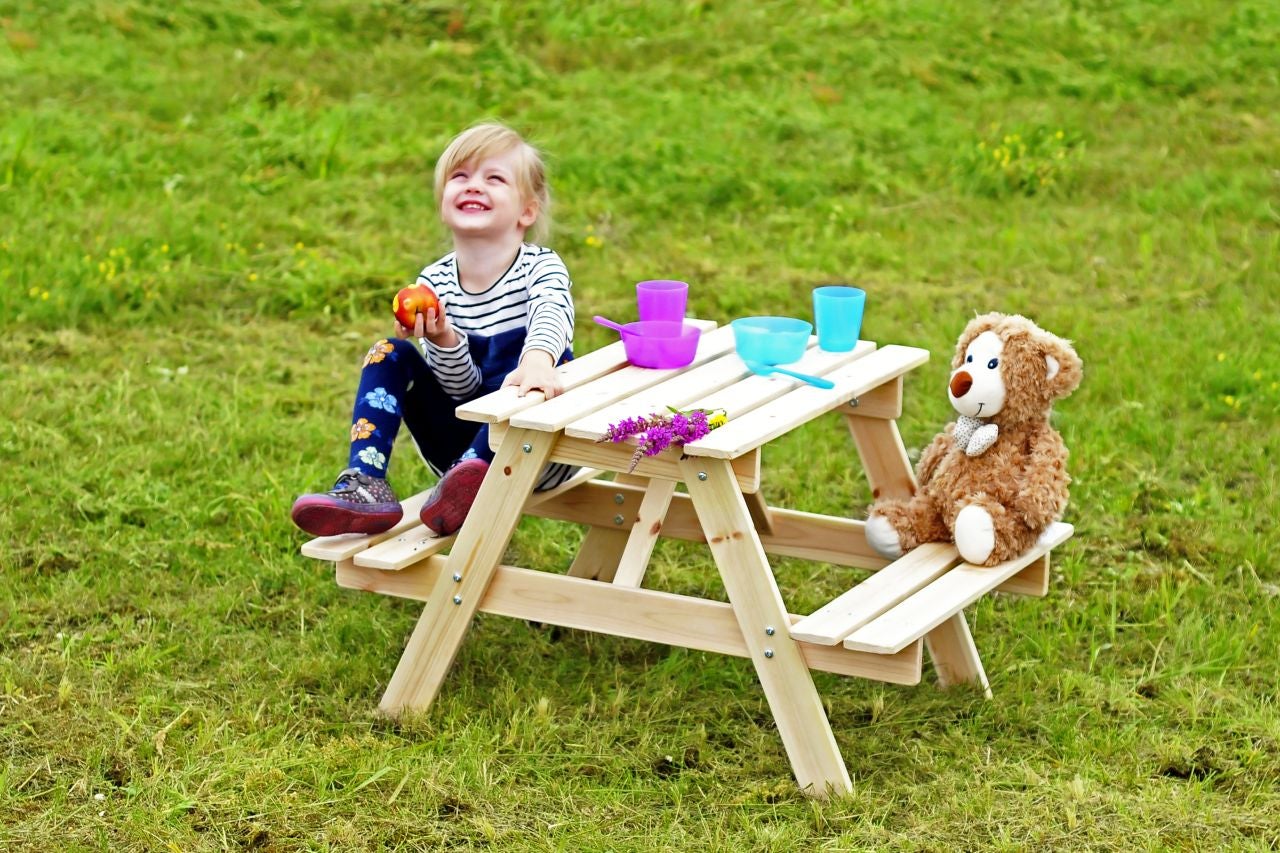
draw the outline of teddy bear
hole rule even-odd
[[[948,397],[959,417],[936,436],[921,455],[917,467],[918,489],[910,499],[879,499],[871,506],[865,528],[867,541],[880,555],[893,560],[925,542],[954,541],[962,558],[969,564],[991,566],[1026,552],[1049,525],[1061,517],[1068,500],[1067,448],[1050,421],[1052,403],[1072,393],[1082,379],[1082,362],[1069,342],[1045,331],[1024,316],[990,313],[973,318],[958,340],[948,386]]]

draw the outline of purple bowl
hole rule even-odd
[[[668,369],[682,367],[691,363],[695,356],[701,331],[699,327],[674,321],[638,321],[623,325],[620,332],[628,361],[635,366],[658,369]]]

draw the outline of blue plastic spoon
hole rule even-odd
[[[764,376],[773,373],[779,373],[787,375],[819,388],[828,389],[834,388],[834,382],[820,377],[796,372],[780,367],[767,365],[757,361],[743,359],[744,363],[754,374]]]

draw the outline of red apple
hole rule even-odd
[[[416,315],[420,313],[425,314],[428,310],[433,308],[439,313],[440,304],[437,296],[429,286],[419,283],[401,289],[396,295],[393,301],[393,313],[400,324],[409,329],[413,329],[415,325]]]

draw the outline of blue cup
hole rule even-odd
[[[852,350],[859,340],[866,295],[862,289],[845,286],[825,286],[814,289],[813,293],[815,325],[820,349],[832,352],[846,352]]]

